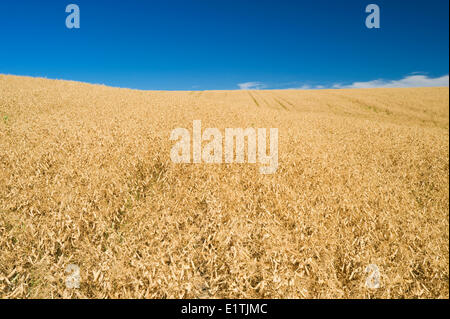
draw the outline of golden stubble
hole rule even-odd
[[[164,92],[130,90],[71,82],[0,75],[0,298],[400,298],[449,298],[449,88],[330,90]],[[175,164],[170,161],[170,131],[178,127],[192,128],[192,120],[201,120],[203,127],[279,128],[279,168],[274,175],[260,175],[256,164]],[[67,289],[65,269],[70,263],[80,266],[81,289]],[[366,266],[376,264],[380,271],[380,289],[366,288]]]

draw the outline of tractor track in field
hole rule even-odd
[[[284,109],[287,111],[289,111],[291,110],[280,101],[280,100],[275,97],[273,97],[276,102]]]
[[[254,102],[257,107],[261,107],[260,105],[254,96],[251,92],[248,92],[248,93]]]

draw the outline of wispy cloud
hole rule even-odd
[[[245,82],[247,83],[242,83],[238,84],[238,85],[241,90],[257,90],[266,88],[268,87],[264,84],[260,82]]]
[[[323,85],[312,85],[306,84],[304,85],[299,86],[301,87],[296,87],[288,88],[286,89],[293,90],[314,90],[325,89],[329,88]]]
[[[400,88],[423,87],[444,87],[449,86],[449,75],[445,75],[440,77],[434,78],[429,77],[425,75],[410,75],[398,80],[386,80],[380,79],[364,82],[355,82],[349,85],[335,84],[331,88]]]
[[[272,85],[268,85],[261,82],[249,82],[237,84],[241,90],[277,89],[285,89],[308,90],[333,89],[371,88],[402,88],[425,87],[449,87],[449,75],[433,78],[418,72],[414,72],[398,80],[391,80],[379,79],[363,82],[354,82],[349,84],[337,83],[324,85],[314,84],[306,84],[295,86],[287,86],[286,84]]]

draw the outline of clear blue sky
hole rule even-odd
[[[147,0],[70,0],[66,1],[32,0],[0,1],[0,73],[64,79],[141,89],[188,90],[223,89],[237,89],[240,83],[255,82],[254,87],[281,88],[342,84],[378,80],[399,80],[416,73],[431,79],[449,74],[449,0],[317,0],[313,1],[257,0]],[[81,12],[81,28],[69,30],[65,25],[65,6],[71,3],[79,4]],[[365,24],[365,7],[371,3],[378,4],[381,10],[381,29],[366,29]]]

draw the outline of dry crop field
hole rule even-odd
[[[449,298],[449,88],[328,90],[219,91],[185,92],[141,91],[63,81],[0,75],[0,298],[131,298]],[[279,129],[279,167],[274,175],[261,175],[256,164],[174,164],[170,159],[170,131],[179,126],[192,130],[192,120],[201,120],[203,127],[258,127]],[[65,268],[70,264],[79,265],[81,280],[79,289],[67,289]],[[366,266],[376,264],[380,273],[380,288],[366,288]]]

